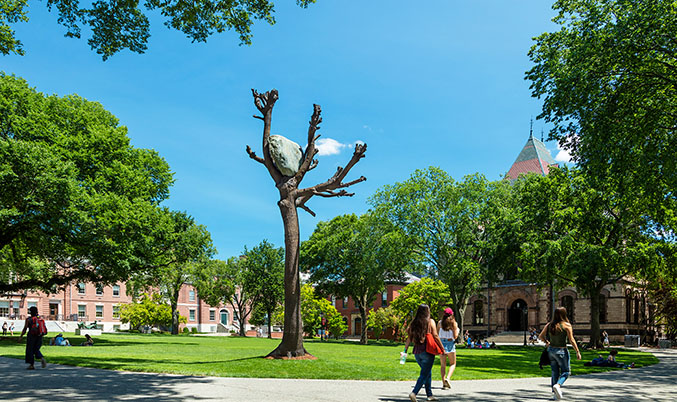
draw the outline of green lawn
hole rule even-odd
[[[417,378],[419,369],[411,353],[405,365],[399,365],[399,353],[403,348],[401,344],[385,342],[374,342],[363,346],[354,342],[342,341],[320,342],[316,340],[306,340],[305,345],[307,350],[316,356],[318,360],[268,360],[261,358],[276,347],[280,341],[254,338],[181,336],[128,334],[108,334],[95,338],[95,347],[67,347],[43,346],[42,350],[49,362],[62,364],[118,370],[174,373],[179,374],[236,377],[383,380],[412,380]],[[530,347],[506,346],[496,350],[480,350],[458,349],[458,366],[453,380],[550,376],[549,366],[541,370],[537,366],[542,347]],[[618,360],[624,362],[635,362],[637,367],[658,363],[654,355],[633,350],[620,350]],[[9,339],[0,341],[0,355],[12,358],[23,359],[25,345]],[[584,352],[582,361],[572,360],[572,370],[574,375],[613,369],[584,367],[582,363],[598,356],[598,352]],[[83,337],[66,334],[67,338],[76,345],[83,341]],[[439,358],[433,369],[433,379],[439,379]]]

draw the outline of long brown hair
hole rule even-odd
[[[408,335],[411,340],[416,343],[422,343],[425,341],[425,337],[428,332],[430,317],[430,310],[427,304],[421,304],[418,308],[415,316],[409,327]]]
[[[570,323],[567,316],[567,311],[565,307],[560,307],[555,309],[552,320],[549,324],[549,332],[553,334],[563,331],[560,324],[562,322]]]
[[[457,324],[452,310],[451,314],[450,314],[445,311],[444,315],[441,321],[441,325],[442,329],[446,331],[451,330],[456,330],[457,326]]]

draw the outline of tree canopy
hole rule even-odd
[[[554,20],[561,30],[540,35],[529,53],[534,65],[525,75],[532,83],[533,96],[543,98],[543,109],[540,117],[553,124],[550,136],[571,151],[576,161],[590,177],[600,182],[615,181],[621,187],[634,190],[637,198],[646,202],[645,212],[668,230],[658,228],[658,232],[672,232],[676,229],[677,183],[677,113],[677,45],[677,4],[671,0],[636,1],[616,0],[557,0],[552,7],[559,12]]]
[[[386,221],[380,222],[368,213],[359,217],[352,214],[335,217],[329,222],[320,222],[310,238],[301,244],[301,266],[310,273],[310,282],[314,283],[320,293],[341,298],[350,296],[358,307],[363,323],[367,323],[367,310],[373,303],[377,295],[384,291],[387,282],[403,282],[410,252],[404,235]],[[360,341],[363,345],[367,343],[367,326],[363,324]]]
[[[252,296],[254,311],[264,311],[268,318],[267,322],[268,326],[268,337],[271,337],[271,330],[274,312],[282,306],[284,299],[284,248],[276,248],[265,239],[260,244],[248,250],[245,246],[244,257],[241,263],[243,267],[244,280],[243,281],[243,292]]]
[[[628,279],[641,277],[664,266],[661,250],[665,244],[643,228],[645,218],[636,205],[642,201],[615,191],[612,185],[604,188],[592,187],[588,178],[578,170],[558,169],[553,168],[547,176],[534,175],[523,177],[516,182],[514,191],[518,194],[516,204],[520,206],[523,238],[521,258],[521,277],[543,283],[553,283],[560,288],[572,285],[584,295],[590,297],[591,344],[599,344],[599,333],[600,295],[604,287]]]
[[[462,182],[457,182],[440,168],[432,167],[415,171],[410,178],[403,182],[385,186],[370,199],[375,214],[389,220],[405,234],[411,242],[417,261],[429,267],[428,274],[443,281],[449,288],[459,327],[463,327],[463,316],[468,298],[478,289],[485,274],[490,241],[500,241],[500,236],[489,237],[489,227],[503,210],[489,201],[495,199],[498,193],[503,200],[504,191],[495,191],[504,187],[504,183],[489,183],[484,176],[478,174],[466,176]]]
[[[272,25],[275,24],[273,0],[240,0],[236,1],[220,0],[189,2],[177,0],[164,1],[158,0],[146,0],[141,8],[138,1],[120,1],[104,0],[83,3],[75,1],[61,0],[48,0],[46,4],[48,9],[58,14],[57,22],[66,28],[65,37],[81,38],[82,28],[92,32],[87,44],[105,59],[124,49],[139,53],[145,53],[150,35],[150,22],[147,14],[158,12],[164,19],[167,27],[181,32],[194,42],[205,42],[212,34],[232,30],[239,35],[240,43],[248,45],[252,43],[252,26],[255,20],[262,20]],[[12,27],[16,22],[28,22],[28,0],[9,0],[0,2],[0,53],[5,54],[13,53],[23,55],[24,51],[21,41],[16,37]],[[305,8],[316,0],[295,0],[298,5]]]
[[[125,127],[98,103],[88,101],[76,95],[63,96],[46,96],[32,88],[22,79],[0,73],[0,186],[3,190],[0,194],[0,275],[0,292],[34,289],[52,290],[75,280],[108,283],[127,279],[131,273],[152,266],[158,256],[169,251],[159,242],[168,224],[168,212],[157,205],[167,197],[173,179],[168,164],[155,151],[131,147]]]

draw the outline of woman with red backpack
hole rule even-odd
[[[44,357],[40,351],[42,344],[43,337],[47,332],[44,319],[38,315],[38,308],[32,305],[28,310],[30,315],[26,320],[19,339],[20,340],[27,331],[26,350],[25,361],[29,365],[27,369],[30,370],[35,370],[34,364],[35,358],[40,359],[42,368],[46,368],[46,362]]]

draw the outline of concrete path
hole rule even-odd
[[[49,364],[46,369],[26,370],[23,361],[0,357],[0,401],[175,401],[179,400],[216,401],[407,401],[415,380],[403,382],[259,379],[246,379],[121,372]],[[564,388],[565,400],[584,401],[677,401],[677,350],[654,351],[660,360],[659,364],[650,367],[571,377]],[[452,390],[441,390],[439,381],[433,381],[433,393],[441,401],[504,401],[551,400],[548,377],[523,379],[499,380],[452,381]],[[425,400],[423,389],[419,394],[419,400]]]

